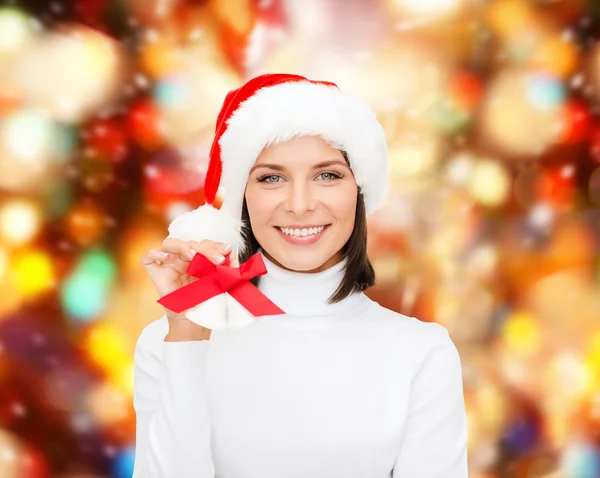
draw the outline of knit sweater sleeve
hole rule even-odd
[[[412,383],[408,415],[399,453],[396,458],[392,478],[416,477],[423,478],[467,478],[467,443],[468,433],[463,391],[461,363],[458,352],[446,329],[438,324],[430,324],[434,333],[433,343],[413,379]]]
[[[214,478],[215,473],[211,454],[209,417],[206,399],[205,367],[209,343],[207,340],[183,342],[163,342],[168,328],[165,315],[163,318],[146,326],[138,339],[134,355],[134,409],[136,413],[136,448],[133,478]]]

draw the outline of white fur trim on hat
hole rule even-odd
[[[241,213],[245,188],[250,170],[260,153],[267,145],[283,142],[295,137],[312,135],[321,137],[336,147],[346,151],[357,183],[363,192],[367,214],[381,206],[387,191],[387,146],[385,134],[374,113],[365,102],[347,95],[336,87],[302,81],[284,83],[260,89],[240,105],[227,122],[227,127],[219,141],[223,170],[220,184],[225,188],[224,207],[236,214]]]

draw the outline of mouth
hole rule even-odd
[[[283,234],[296,237],[305,237],[318,234],[324,230],[329,224],[325,225],[316,226],[298,227],[289,228],[285,227],[275,227],[280,230]]]
[[[292,228],[282,227],[275,227],[286,241],[295,244],[311,244],[319,240],[331,224],[326,224],[326,225],[303,227],[296,227]]]

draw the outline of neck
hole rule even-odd
[[[268,298],[285,311],[285,315],[264,317],[265,321],[287,324],[307,324],[316,325],[320,323],[332,323],[334,320],[348,318],[359,303],[364,302],[366,298],[363,293],[353,293],[341,301],[331,304],[329,300],[341,283],[344,275],[347,259],[342,260],[328,268],[318,272],[302,272],[292,271],[284,268],[269,259],[261,249],[260,250],[268,273],[260,278],[259,288]]]

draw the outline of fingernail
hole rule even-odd
[[[188,253],[188,258],[191,260],[195,257],[196,253],[197,252],[193,250],[189,250]]]
[[[224,253],[228,252],[231,248],[231,246],[227,244],[222,244],[217,248],[220,252]]]
[[[220,264],[221,263],[225,261],[225,257],[220,254],[216,253],[215,252],[212,256],[212,257],[215,262]]]
[[[163,251],[159,251],[158,254],[158,256],[163,258],[167,258],[169,255],[168,253]]]

